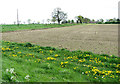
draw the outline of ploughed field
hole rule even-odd
[[[118,56],[118,25],[108,24],[102,24],[100,25],[78,25],[66,27],[56,28],[41,29],[31,30],[23,30],[11,32],[6,32],[2,33],[2,40],[14,42],[20,42],[18,43],[24,42],[28,42],[42,46],[49,46],[57,48],[66,48],[71,51],[78,50],[86,51],[90,51],[99,54],[105,54]]]

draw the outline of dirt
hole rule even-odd
[[[78,25],[67,27],[55,28],[45,29],[35,30],[31,30],[23,31],[25,30],[13,32],[6,32],[2,33],[2,40],[10,41],[15,42],[30,42],[34,44],[37,44],[41,46],[50,46],[58,48],[67,48],[69,50],[78,50],[89,51],[100,54],[105,54],[114,55],[118,56],[118,25],[108,25],[103,24],[99,25]]]

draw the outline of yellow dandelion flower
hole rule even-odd
[[[61,66],[63,63],[64,62],[61,62]]]
[[[63,62],[66,64],[69,62],[67,61],[68,62]]]
[[[57,57],[60,55],[56,54],[53,56]]]

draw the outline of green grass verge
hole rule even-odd
[[[35,29],[48,28],[62,27],[68,26],[79,25],[77,24],[59,24],[61,25],[57,24],[20,24],[19,26],[15,25],[2,25],[2,32],[12,31],[21,30],[31,29]]]
[[[5,41],[2,41],[2,81],[5,82],[48,82],[46,81],[51,82],[116,82],[120,81],[120,62],[120,58],[113,55],[111,56],[103,54],[96,54],[89,52],[84,52],[79,50],[77,51],[71,51],[64,49],[58,49],[50,47],[44,47],[36,45],[34,45],[30,43],[17,43]]]

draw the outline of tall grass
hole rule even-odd
[[[95,54],[91,52],[84,52],[80,50],[76,51],[71,51],[64,49],[58,49],[51,47],[44,47],[36,45],[30,44],[32,43],[15,43],[6,41],[2,41],[2,66],[2,81],[5,82],[119,82],[120,80],[120,58],[113,55],[109,56],[110,55],[100,54]]]

